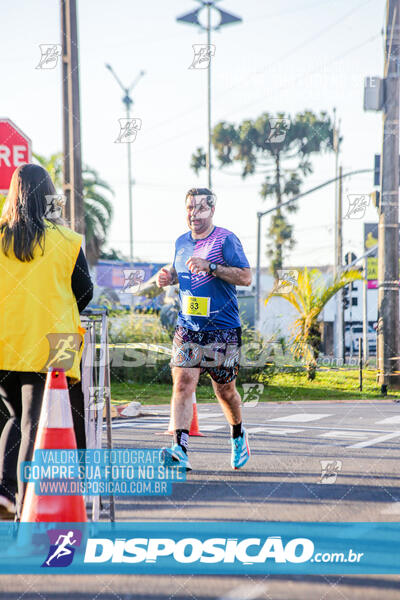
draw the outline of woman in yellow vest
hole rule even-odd
[[[81,248],[82,236],[59,224],[59,220],[52,218],[50,209],[56,193],[52,180],[46,170],[37,165],[26,164],[17,168],[12,177],[10,188],[0,219],[0,397],[9,412],[8,419],[0,438],[0,518],[21,510],[25,485],[19,478],[19,465],[23,461],[31,460],[40,413],[47,371],[51,366],[64,367],[70,386],[80,380],[80,358],[83,340],[79,314],[92,299],[93,289],[86,260]],[[74,425],[78,414],[83,423],[83,406],[74,410],[71,394]]]

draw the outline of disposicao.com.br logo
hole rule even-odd
[[[34,573],[41,574],[59,572],[78,574],[133,573],[186,574],[233,574],[298,573],[306,574],[327,573],[387,573],[400,574],[400,523],[334,523],[272,522],[186,522],[131,522],[39,523],[20,523],[12,528],[5,522],[0,524],[0,540],[9,542],[0,544],[0,573]]]
[[[279,563],[302,563],[310,560],[314,553],[314,543],[308,538],[294,538],[284,544],[280,536],[270,536],[265,539],[259,538],[247,538],[242,540],[226,538],[211,538],[203,540],[194,537],[177,540],[169,538],[122,538],[114,540],[106,538],[88,538],[84,559],[84,563],[139,563],[143,562],[154,563],[168,556],[178,563],[233,563],[237,561],[246,564],[263,563],[269,559]]]

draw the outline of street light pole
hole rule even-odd
[[[133,263],[133,215],[132,192],[133,183],[132,178],[131,153],[131,144],[127,143],[128,174],[128,188],[129,210],[129,245],[130,243],[129,255],[131,266]],[[127,119],[130,119],[130,103],[126,102],[126,113]]]
[[[367,276],[368,272],[367,265],[367,257],[364,257],[363,262],[363,284],[362,282],[363,289],[363,339],[364,359],[367,363],[369,356],[368,331],[369,326],[368,315],[368,285]]]
[[[336,117],[336,108],[334,108],[333,148],[335,153],[335,208],[334,237],[334,277],[336,277],[342,265],[342,244],[341,240],[342,234],[342,210],[341,187],[341,181],[339,175],[339,162],[340,140],[340,119],[337,124]],[[336,308],[335,333],[334,337],[335,343],[335,356],[339,358],[343,358],[343,325],[344,317],[343,313],[342,292],[336,294]]]
[[[288,200],[279,205],[267,210],[263,212],[257,212],[257,253],[256,276],[255,320],[257,325],[260,317],[260,273],[261,251],[261,219],[268,214],[272,213],[276,210],[294,202],[301,198],[306,196],[338,180],[337,176]],[[364,173],[368,173],[372,171],[372,169],[363,169],[341,174],[341,179],[354,175]]]
[[[208,188],[212,191],[212,170],[211,147],[211,63],[211,59],[207,71],[207,104],[208,108],[207,111],[208,133],[208,147],[206,163],[208,175]],[[207,2],[207,42],[209,49],[211,45],[211,2]]]
[[[177,18],[178,22],[197,26],[202,30],[207,32],[207,42],[208,50],[210,53],[211,41],[211,30],[217,30],[226,25],[241,22],[242,19],[215,6],[219,0],[199,0],[201,7],[192,12],[188,13]],[[208,72],[207,77],[207,142],[206,165],[208,176],[208,187],[212,190],[212,177],[211,138],[211,57],[207,68]],[[213,28],[211,24],[211,9],[219,13],[220,19],[219,23]],[[206,11],[206,28],[202,25],[198,18],[199,14],[205,7]]]
[[[132,189],[133,184],[132,177],[131,154],[131,142],[127,141],[127,148],[128,170],[128,190],[129,212],[129,255],[130,263],[133,264],[133,212]],[[133,100],[130,94],[131,92],[136,86],[139,80],[146,72],[141,71],[129,87],[125,87],[120,80],[113,69],[110,64],[105,64],[106,68],[111,72],[118,84],[124,92],[124,96],[121,100],[125,106],[127,119],[129,122],[130,116],[130,108],[133,103]]]
[[[255,313],[255,322],[256,328],[260,328],[259,320],[260,316],[260,271],[261,249],[261,221],[263,214],[262,212],[257,212],[257,256],[256,279],[256,290]]]
[[[337,244],[336,267],[335,277],[339,275],[342,267],[343,257],[343,202],[342,165],[339,168],[337,184],[338,188],[337,201]],[[344,359],[344,332],[345,324],[343,302],[342,303],[343,293],[343,289],[341,292],[336,295],[336,304],[337,308],[336,321],[337,333],[336,337],[337,341],[336,357],[340,359]]]

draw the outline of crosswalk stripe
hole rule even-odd
[[[249,428],[247,429],[248,433],[267,433],[271,435],[285,435],[289,433],[296,433],[304,431],[305,430],[299,429],[281,429],[277,428],[259,427],[252,427],[254,428]]]
[[[201,431],[214,431],[225,428],[227,426],[224,424],[222,425],[202,425],[201,427]]]
[[[395,415],[397,416],[393,416],[389,417],[377,422],[376,424],[396,424],[400,423],[400,415]]]
[[[388,506],[381,510],[381,514],[400,514],[400,502],[393,502]]]
[[[220,417],[221,419],[222,415],[221,413],[215,413],[205,414],[199,413],[198,415],[198,419],[204,419]]]
[[[395,431],[397,432],[392,432],[385,435],[379,436],[376,438],[361,442],[348,446],[346,447],[349,448],[362,448],[374,445],[396,437],[400,436],[400,431]]]
[[[327,417],[332,416],[332,414],[322,413],[297,413],[288,415],[271,419],[268,419],[268,421],[291,422],[308,422],[318,420]]]
[[[341,438],[339,437],[346,438],[364,438],[368,437],[368,434],[362,432],[341,430],[343,431],[329,431],[321,434],[320,433],[318,437],[334,438]]]

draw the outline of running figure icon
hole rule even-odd
[[[57,548],[53,554],[48,559],[45,564],[49,566],[51,561],[55,558],[60,558],[67,555],[71,554],[73,551],[66,546],[70,545],[74,545],[77,540],[73,539],[74,533],[73,531],[69,531],[68,534],[63,535],[63,534],[59,535],[56,541]]]
[[[56,350],[58,350],[51,361],[47,364],[47,369],[55,363],[60,362],[71,359],[71,352],[75,354],[76,350],[73,345],[74,338],[72,334],[66,339],[60,339],[56,346]]]

